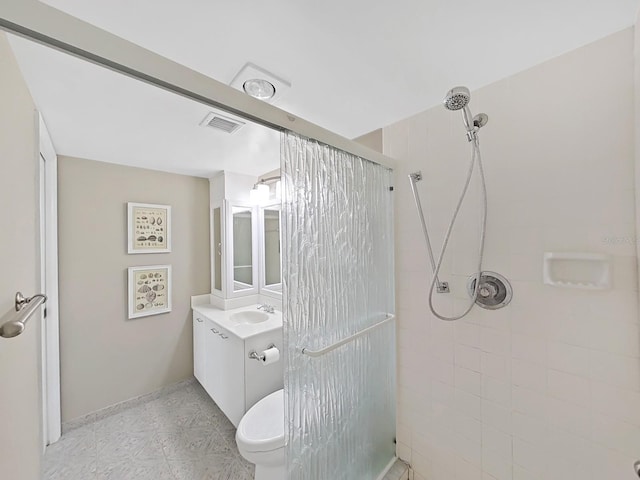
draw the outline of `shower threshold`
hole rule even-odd
[[[409,480],[409,466],[403,461],[395,457],[376,480]]]

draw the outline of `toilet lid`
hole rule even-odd
[[[251,407],[241,420],[237,432],[237,438],[245,449],[250,452],[263,452],[275,450],[284,447],[284,395],[283,390],[279,390],[264,398]]]

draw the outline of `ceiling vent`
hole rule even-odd
[[[211,112],[201,121],[200,126],[215,129],[230,134],[235,132],[245,125],[245,122],[227,115],[223,115],[217,112]]]

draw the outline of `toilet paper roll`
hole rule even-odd
[[[261,353],[262,361],[263,365],[269,365],[278,362],[280,357],[280,353],[278,348],[274,346],[266,350]]]

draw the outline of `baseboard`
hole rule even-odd
[[[192,377],[191,378],[166,386],[152,392],[135,397],[103,408],[99,410],[74,419],[67,422],[63,422],[62,427],[63,434],[69,431],[113,415],[120,412],[155,399],[184,388],[196,382],[196,378]]]

